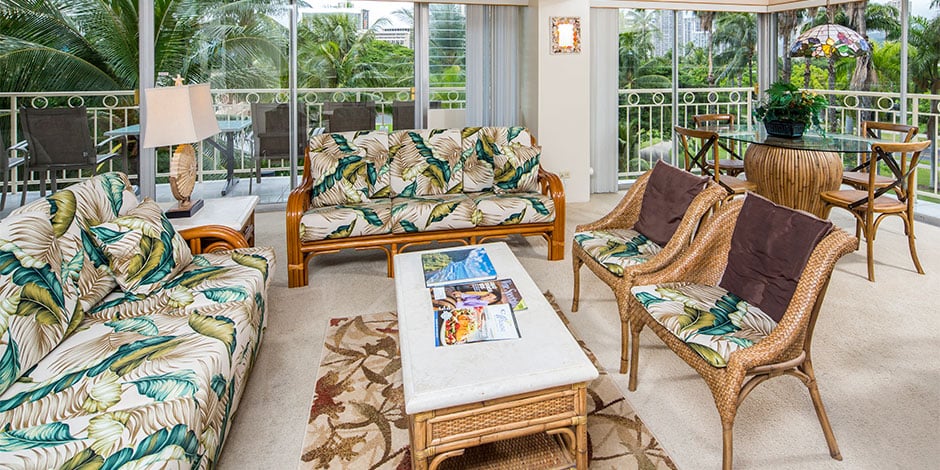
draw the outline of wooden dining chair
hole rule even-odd
[[[867,173],[869,180],[865,190],[858,189],[827,191],[820,195],[826,206],[826,214],[833,206],[848,210],[856,219],[856,233],[862,233],[866,240],[867,254],[868,279],[874,282],[873,254],[873,241],[878,227],[885,217],[895,215],[902,218],[909,243],[909,250],[917,272],[925,274],[916,253],[914,229],[914,202],[916,195],[916,171],[921,152],[930,145],[930,141],[894,143],[872,143],[868,160],[872,168],[881,163],[891,170],[893,177],[889,184],[878,184],[877,179],[878,175],[874,171]]]
[[[699,114],[692,117],[696,129],[711,128],[722,128],[733,129],[735,121],[735,115],[728,113],[714,113],[710,114]],[[720,168],[722,171],[731,176],[736,176],[744,171],[744,163],[742,158],[729,146],[720,140],[716,144],[727,153],[729,158],[719,160]],[[714,159],[707,162],[714,167]],[[715,169],[716,172],[720,171]]]
[[[862,137],[887,140],[889,134],[897,134],[897,140],[904,142],[910,142],[919,130],[918,126],[874,121],[863,121],[860,127],[860,133]],[[865,190],[869,184],[869,160],[866,161],[853,168],[843,171],[842,183],[860,190]],[[876,171],[875,182],[876,188],[892,184],[894,177],[878,175]]]
[[[713,179],[727,191],[729,199],[735,196],[742,195],[749,191],[755,191],[757,187],[756,183],[721,173],[722,164],[718,157],[718,134],[712,131],[692,129],[676,126],[675,131],[679,138],[680,146],[686,171],[697,172]],[[710,153],[712,157],[711,164],[707,161]]]

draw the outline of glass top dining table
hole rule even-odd
[[[785,138],[768,135],[761,125],[756,126],[737,126],[733,128],[715,128],[714,131],[718,133],[720,138],[750,144],[756,144],[788,149],[842,153],[865,153],[871,151],[871,144],[879,140],[847,134],[820,134],[813,131],[804,133],[802,137],[794,138]]]
[[[757,193],[779,204],[808,212],[822,218],[828,217],[828,208],[818,195],[822,192],[840,189],[843,170],[843,154],[861,154],[871,151],[871,144],[878,140],[843,134],[821,134],[809,132],[798,138],[784,138],[767,135],[762,125],[750,126],[745,125],[732,128],[727,127],[710,129],[728,143],[737,142],[748,145],[744,155],[745,177],[757,184]]]

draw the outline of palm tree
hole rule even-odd
[[[734,13],[722,12],[716,16],[716,30],[714,36],[714,42],[722,51],[716,57],[719,61],[725,64],[723,69],[715,82],[720,84],[723,79],[729,78],[740,86],[742,73],[740,69],[746,69],[747,86],[753,86],[754,62],[756,55],[757,34],[756,21],[756,15],[747,13]]]
[[[785,50],[783,56],[783,68],[782,75],[786,81],[790,81],[792,72],[792,59],[789,53],[789,46],[792,42],[792,37],[797,28],[803,20],[805,14],[805,10],[789,10],[777,14],[778,22],[778,30],[782,38]]]
[[[715,85],[715,79],[713,71],[713,53],[712,30],[716,12],[712,11],[696,11],[695,14],[699,19],[701,28],[706,35],[707,55],[707,83],[710,88]]]
[[[372,86],[381,79],[381,74],[374,64],[359,59],[365,53],[369,42],[374,40],[374,28],[378,27],[378,22],[369,30],[360,33],[356,19],[347,15],[338,13],[315,15],[302,21],[298,28],[298,67],[301,73],[298,78],[298,84],[302,87],[314,87],[336,88]]]

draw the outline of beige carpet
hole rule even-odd
[[[302,451],[299,455],[299,469],[358,468],[392,470],[411,467],[407,416],[404,412],[404,401],[398,343],[397,317],[393,312],[329,319],[316,382],[316,392],[310,410]],[[622,469],[664,469],[675,468],[658,443],[626,403],[622,394],[606,372],[601,369],[601,375],[588,385],[588,455],[594,467],[600,465]],[[547,451],[544,462],[553,466],[570,462],[570,457]],[[500,451],[504,443],[492,443],[474,449],[475,453],[506,454]],[[445,461],[448,468],[460,468],[469,462],[454,459]],[[589,357],[595,358],[582,342]]]
[[[918,247],[927,275],[914,274],[899,220],[887,220],[880,229],[875,249],[877,283],[867,282],[864,251],[848,255],[837,265],[815,334],[814,361],[821,394],[844,457],[842,463],[831,459],[806,390],[794,377],[777,378],[758,387],[741,406],[735,427],[735,464],[738,469],[837,469],[936,468],[940,455],[940,313],[935,296],[940,288],[940,228],[918,223]],[[312,262],[310,286],[300,289],[287,289],[283,211],[257,214],[258,244],[275,246],[279,259],[269,303],[269,327],[220,461],[220,469],[292,469],[297,467],[327,319],[395,309],[394,280],[386,277],[384,256],[379,251],[351,251],[318,257]],[[624,395],[680,469],[719,468],[721,460],[721,436],[718,415],[704,382],[684,363],[677,359],[648,331],[641,336],[639,389]],[[518,258],[543,290],[551,290],[577,330],[605,368],[615,371],[619,365],[619,325],[612,293],[586,270],[582,273],[581,310],[570,314],[572,277],[570,260],[551,262],[545,260],[545,244],[542,240],[514,238],[509,242]],[[568,204],[568,241],[576,224],[596,220],[619,201],[619,194],[594,195],[590,204]],[[851,227],[848,217],[838,212],[833,218],[842,227]],[[626,376],[610,374],[622,390],[626,390]]]

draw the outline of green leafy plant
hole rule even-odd
[[[764,122],[771,121],[787,121],[801,123],[820,130],[820,112],[828,107],[828,101],[825,97],[812,92],[802,91],[793,84],[781,81],[773,84],[765,91],[766,95],[755,108],[753,114],[759,120]]]

